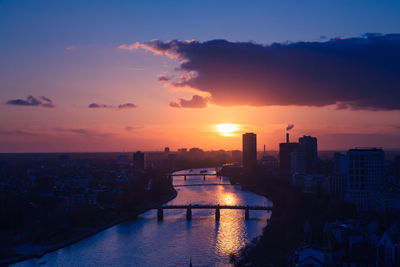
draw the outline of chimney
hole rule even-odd
[[[289,133],[286,133],[286,143],[289,143]]]

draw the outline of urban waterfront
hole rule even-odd
[[[12,266],[153,266],[188,266],[191,258],[194,266],[226,266],[229,262],[229,255],[237,252],[254,238],[261,234],[271,214],[269,211],[250,211],[250,220],[244,220],[244,210],[221,210],[220,222],[215,221],[214,210],[193,210],[193,216],[191,221],[186,221],[186,210],[164,210],[164,220],[160,222],[157,219],[157,211],[153,210],[140,215],[138,219],[133,221],[122,223],[72,245],[37,258],[18,263]],[[200,186],[176,187],[178,194],[176,198],[166,204],[171,205],[194,204],[251,205],[271,206],[272,202],[261,196],[241,190],[240,186],[222,185],[229,183],[228,179],[209,176],[204,181],[202,176],[191,176],[185,181],[183,176],[175,176],[173,184],[177,185],[204,184]],[[182,174],[189,174],[190,170],[176,172]],[[208,174],[216,171],[212,168],[208,168]],[[221,183],[221,185],[214,185],[206,186],[210,183]]]

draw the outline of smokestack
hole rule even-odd
[[[264,155],[266,151],[266,145],[264,143]]]
[[[289,133],[286,133],[286,143],[289,143]]]

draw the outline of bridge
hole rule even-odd
[[[171,177],[179,176],[183,176],[185,181],[187,180],[187,177],[194,176],[203,176],[203,180],[206,180],[206,176],[214,176],[218,178],[222,179],[222,176],[218,175],[215,173],[193,173],[179,174],[173,173],[168,175]]]
[[[227,186],[227,185],[229,186],[233,186],[236,184],[224,183],[207,183],[203,184],[186,184],[174,185],[174,187],[183,187],[200,186],[216,186],[220,185]]]
[[[223,209],[227,209],[244,210],[245,212],[245,218],[247,221],[250,217],[250,210],[261,210],[272,211],[272,207],[268,206],[260,206],[228,205],[194,205],[188,204],[190,205],[170,205],[164,206],[157,208],[157,217],[159,221],[163,221],[163,213],[164,209],[186,209],[186,219],[191,221],[192,217],[192,209],[215,209],[215,220],[219,222],[220,216],[220,210]]]

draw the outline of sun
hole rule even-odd
[[[233,132],[234,134],[238,129],[238,125],[236,124],[232,124],[228,123],[226,124],[218,124],[217,126],[217,130],[221,135],[226,136],[233,136]]]

